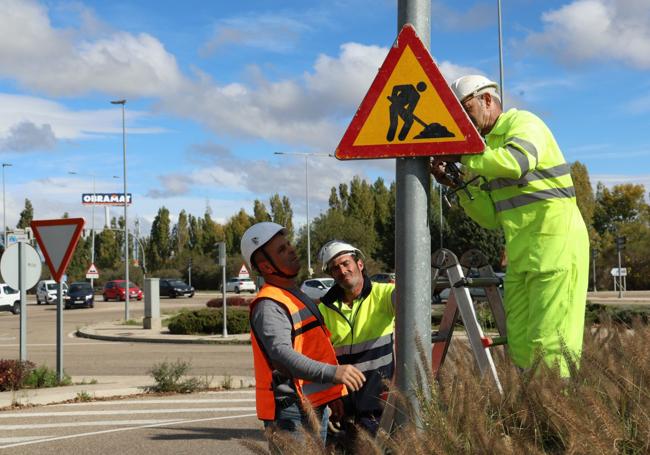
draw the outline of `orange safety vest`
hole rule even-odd
[[[266,284],[262,288],[251,305],[250,310],[251,314],[256,304],[263,299],[270,299],[283,307],[287,312],[292,324],[292,341],[294,350],[316,361],[337,365],[336,355],[330,340],[330,333],[320,319],[303,302],[288,291],[278,287]],[[273,368],[251,328],[251,339],[253,351],[256,386],[256,406],[258,418],[262,420],[275,420],[275,407],[274,392],[272,386],[272,374]],[[315,383],[299,378],[293,378],[294,386],[301,400],[306,400],[315,408],[348,394],[343,384],[324,383]]]

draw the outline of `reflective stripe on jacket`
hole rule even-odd
[[[382,380],[392,378],[394,367],[393,341],[394,323],[394,310],[392,299],[394,285],[383,283],[373,283],[365,276],[361,296],[355,300],[351,309],[345,307],[342,301],[342,290],[337,284],[322,298],[319,308],[329,330],[339,364],[352,364],[364,373],[367,379],[362,389],[355,394],[355,409],[362,411],[381,409],[382,405],[378,398],[385,387]]]
[[[329,332],[314,312],[298,298],[288,291],[271,285],[265,284],[257,295],[250,308],[251,314],[257,302],[263,299],[269,299],[274,301],[286,311],[292,325],[292,343],[295,351],[313,360],[334,365],[337,364],[335,352],[329,339]],[[256,406],[258,418],[264,420],[275,420],[275,398],[272,383],[272,375],[274,369],[257,339],[255,333],[251,330],[251,339],[253,351],[256,386]],[[340,384],[324,383],[314,383],[298,378],[293,378],[294,387],[301,399],[309,401],[312,406],[316,407],[337,399],[346,394],[345,387]],[[317,311],[315,304],[313,309]]]
[[[482,184],[467,187],[475,199],[471,200],[459,191],[460,202],[467,214],[482,226],[488,228],[502,227],[505,235],[509,271],[530,270],[558,270],[557,255],[548,251],[550,243],[546,241],[546,251],[540,251],[535,241],[540,236],[582,236],[585,229],[577,207],[570,168],[548,127],[536,116],[529,112],[512,109],[500,115],[494,127],[486,137],[486,147],[483,153],[462,158],[463,165],[471,172],[481,176]]]

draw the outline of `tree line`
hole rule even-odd
[[[130,278],[141,285],[145,276],[184,278],[199,289],[214,289],[220,284],[221,270],[216,264],[216,242],[225,242],[227,251],[227,276],[236,276],[243,262],[239,249],[240,239],[247,228],[260,221],[272,221],[286,226],[305,264],[307,260],[307,238],[306,225],[296,230],[293,221],[293,210],[289,198],[275,193],[267,202],[254,200],[251,214],[243,208],[222,224],[214,220],[209,206],[201,217],[182,210],[176,220],[172,220],[168,208],[161,206],[154,219],[149,234],[136,239],[129,235],[130,251],[137,247],[139,260],[130,264]],[[627,268],[627,289],[650,289],[650,262],[646,257],[650,247],[650,207],[646,202],[644,185],[624,184],[608,188],[599,182],[593,192],[587,169],[581,162],[574,162],[571,168],[579,208],[588,227],[591,245],[590,290],[595,283],[598,290],[613,289],[613,279],[609,271],[618,264],[616,238],[625,236],[626,244],[622,254],[622,265]],[[347,241],[359,247],[366,255],[366,265],[370,273],[393,271],[399,245],[395,245],[395,184],[386,185],[380,177],[372,183],[355,176],[351,181],[331,188],[327,209],[310,222],[310,256],[315,275],[321,275],[316,253],[324,243],[335,238]],[[451,206],[441,202],[440,188],[432,182],[429,213],[432,252],[443,246],[459,255],[471,248],[477,248],[485,253],[496,270],[502,270],[504,242],[502,231],[483,229],[467,217],[451,195]],[[95,263],[100,272],[98,283],[122,277],[124,272],[124,224],[122,216],[111,220],[110,228],[95,232]],[[91,236],[88,230],[79,243],[67,272],[70,281],[83,280],[91,258]],[[31,202],[27,198],[17,228],[27,227],[34,216]],[[299,279],[308,277],[305,266]]]

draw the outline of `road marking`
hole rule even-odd
[[[23,412],[8,414],[0,414],[0,419],[31,417],[55,417],[64,418],[70,416],[112,415],[126,415],[149,414],[161,414],[186,413],[197,412],[201,413],[208,412],[228,412],[251,411],[257,409],[254,407],[232,407],[230,408],[191,408],[169,409],[146,409],[124,410],[98,411],[83,411],[49,412],[37,412],[31,413],[27,412]],[[0,432],[4,427],[0,426]]]
[[[28,441],[33,441],[41,439],[51,437],[49,436],[26,436],[22,437],[14,437],[0,438],[0,444],[7,444]]]
[[[25,424],[3,425],[0,431],[5,430],[21,430],[34,429],[57,428],[70,428],[84,426],[131,425],[145,425],[174,422],[178,419],[150,419],[148,420],[102,420],[96,421],[72,422],[58,423],[36,424]]]
[[[123,406],[121,405],[142,404],[176,404],[183,403],[187,404],[192,403],[223,403],[246,402],[254,402],[255,398],[244,398],[238,399],[235,398],[231,399],[187,399],[153,400],[122,400],[118,402],[114,402],[100,401],[84,403],[67,403],[62,405],[66,407],[78,406],[115,405]]]
[[[256,416],[256,414],[240,414],[242,415],[215,417],[202,419],[182,420],[138,426],[126,428],[121,428],[85,433],[40,439],[38,440],[21,442],[0,446],[0,449],[35,444],[45,442],[49,442],[68,439],[118,432],[136,430],[146,428],[152,428],[164,425],[175,425],[201,422],[222,420],[244,418]]]

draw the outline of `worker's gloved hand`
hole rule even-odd
[[[364,374],[362,372],[352,365],[347,364],[337,366],[334,378],[334,383],[340,384],[344,384],[348,389],[352,391],[356,391],[360,389],[363,385],[366,379]]]
[[[445,156],[440,158],[436,157],[432,158],[430,166],[430,170],[437,182],[443,185],[453,188],[457,187],[456,183],[449,177],[446,167],[448,162],[454,162],[450,157]]]

